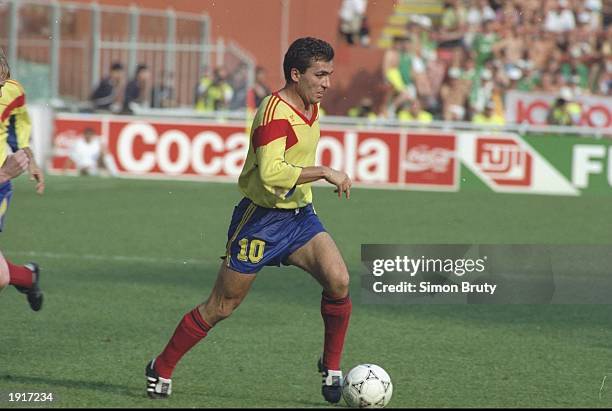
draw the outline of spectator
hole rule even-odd
[[[78,139],[71,148],[68,159],[64,165],[64,170],[74,165],[81,176],[91,176],[99,174],[99,168],[104,168],[112,175],[117,175],[117,168],[114,161],[102,143],[100,137],[95,135],[94,129],[88,127],[83,132],[83,137]]]
[[[150,103],[148,99],[150,95],[150,73],[148,67],[144,64],[139,64],[136,69],[134,77],[127,85],[125,91],[124,101],[122,113],[132,114],[135,108],[142,107],[148,107]]]
[[[152,107],[157,108],[170,108],[176,106],[176,102],[174,96],[174,78],[173,73],[164,71],[162,71],[161,76],[158,83],[153,87],[151,97]]]
[[[572,119],[567,106],[567,101],[561,97],[560,97],[555,100],[555,104],[551,108],[547,117],[548,124],[553,125],[568,126],[572,125]]]
[[[248,83],[248,66],[242,62],[234,73],[231,80],[231,86],[234,91],[229,106],[229,110],[244,110],[247,105]]]
[[[476,53],[477,65],[482,65],[493,57],[493,47],[499,38],[495,31],[495,22],[492,20],[485,20],[481,27],[481,31],[475,35],[475,37],[472,46]]]
[[[122,64],[118,62],[114,62],[111,66],[109,75],[103,78],[91,95],[90,99],[94,110],[103,110],[115,112],[119,112],[121,105],[121,95],[120,91],[124,80],[124,72]]]
[[[461,69],[457,67],[449,69],[447,78],[443,84],[440,93],[442,101],[443,113],[443,119],[447,121],[462,121],[465,117],[465,107],[467,96],[467,91],[465,85],[465,81],[462,81],[461,76]]]
[[[472,121],[474,124],[487,125],[505,125],[505,119],[502,115],[496,114],[494,110],[496,106],[492,102],[486,103],[486,105],[483,113],[478,113],[473,116]]]
[[[433,119],[433,115],[423,109],[420,101],[417,97],[412,103],[405,104],[398,110],[397,117],[399,121],[404,121],[424,123],[424,124],[431,123]],[[405,109],[407,105],[409,108]]]
[[[365,13],[367,6],[367,0],[343,0],[339,12],[340,21],[339,26],[339,32],[342,37],[347,43],[352,45],[359,41],[363,45],[368,45],[369,41],[369,34],[367,29],[363,30],[361,29],[368,27],[364,25]]]
[[[403,102],[411,100],[416,97],[416,90],[412,80],[412,62],[408,46],[411,41],[409,38],[396,36],[393,40],[393,48],[387,50],[383,58],[383,71],[385,78],[391,89],[391,93],[387,101],[388,107],[393,114],[396,110]]]
[[[257,109],[265,97],[271,94],[271,90],[269,88],[267,84],[266,77],[266,71],[263,67],[259,66],[255,68],[255,80],[254,84],[247,97],[247,107],[253,111],[257,110]]]
[[[348,117],[353,117],[366,118],[370,120],[375,120],[377,117],[377,115],[373,108],[373,101],[369,97],[365,97],[361,99],[361,100],[359,105],[348,110]]]
[[[462,46],[462,40],[467,28],[467,12],[459,0],[448,0],[444,2],[443,11],[441,18],[441,23],[440,32],[438,36],[439,47],[444,48],[452,48]]]
[[[576,27],[574,14],[569,7],[568,0],[556,0],[556,5],[549,6],[546,16],[545,27],[547,31],[557,33],[566,32],[574,29]]]
[[[202,112],[208,112],[224,110],[228,109],[233,96],[233,90],[227,80],[227,70],[223,67],[217,67],[213,73],[213,77],[204,76],[201,80],[198,89],[198,93],[195,110]]]

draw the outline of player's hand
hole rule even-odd
[[[341,198],[343,193],[345,193],[347,199],[350,199],[350,189],[352,185],[352,182],[349,176],[345,173],[341,171],[330,169],[330,171],[326,178],[328,182],[336,186],[336,190],[334,192],[338,193],[338,197]]]
[[[44,194],[45,185],[45,181],[44,174],[38,166],[34,160],[32,160],[29,165],[30,181],[36,181],[36,192],[40,195]]]
[[[0,169],[0,180],[7,181],[14,178],[18,176],[28,169],[29,164],[30,160],[26,153],[22,150],[18,150],[15,154],[8,156],[5,162]]]

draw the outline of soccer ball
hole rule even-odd
[[[391,398],[393,390],[393,386],[390,377],[386,371],[379,366],[372,364],[361,364],[351,369],[345,377],[344,381],[342,394],[349,407],[368,408],[383,408],[388,404]]]

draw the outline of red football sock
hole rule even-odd
[[[325,329],[323,364],[327,369],[334,370],[340,370],[340,363],[346,332],[348,328],[350,316],[352,308],[352,303],[349,295],[343,298],[337,299],[333,299],[327,296],[323,293],[321,301],[321,314],[323,318]]]
[[[20,287],[31,288],[33,284],[33,272],[27,268],[23,266],[14,265],[6,259],[9,271],[9,284]]]
[[[185,315],[177,327],[172,337],[163,351],[156,359],[153,367],[162,378],[170,379],[175,367],[184,354],[190,350],[197,343],[206,336],[208,332],[212,327],[206,323],[196,307],[196,308]]]

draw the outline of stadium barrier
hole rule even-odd
[[[572,196],[612,193],[612,140],[587,137],[548,137],[524,135],[514,132],[476,129],[457,131],[432,128],[353,126],[322,124],[316,163],[344,170],[352,177],[358,186],[381,188],[442,191],[485,190],[502,193],[519,193]],[[57,113],[52,119],[54,132],[42,137],[37,155],[48,159],[47,167],[51,173],[61,173],[73,143],[87,126],[93,128],[105,142],[118,167],[120,176],[224,181],[235,181],[241,170],[249,146],[245,120],[215,120]]]

